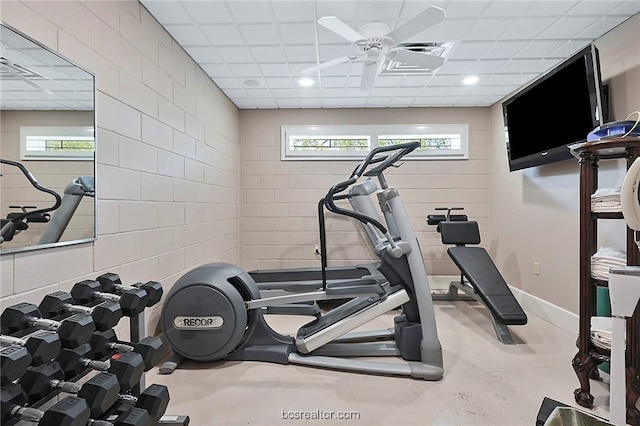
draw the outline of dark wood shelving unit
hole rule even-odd
[[[574,391],[575,401],[583,407],[593,408],[593,397],[590,392],[590,378],[598,377],[596,366],[608,359],[609,353],[593,346],[590,339],[591,317],[596,315],[596,286],[607,286],[607,282],[591,278],[591,256],[597,251],[597,233],[598,221],[604,219],[623,219],[622,213],[591,213],[591,195],[598,189],[598,167],[600,160],[625,159],[627,168],[640,156],[640,137],[614,138],[597,141],[585,143],[572,149],[572,153],[579,159],[580,168],[580,294],[578,352],[573,359],[572,364],[581,386]],[[627,321],[626,379],[627,393],[627,421],[634,426],[640,424],[640,411],[634,407],[640,395],[640,308],[637,308],[632,317]],[[627,265],[640,265],[640,253],[634,241],[634,232],[627,227],[626,239]]]

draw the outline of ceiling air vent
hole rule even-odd
[[[397,46],[416,52],[425,53],[446,58],[446,56],[452,48],[454,44],[453,42],[412,42],[408,43],[402,43]],[[422,68],[418,66],[405,64],[400,62],[392,61],[387,56],[382,64],[380,75],[404,74],[421,75],[431,75],[433,70]]]

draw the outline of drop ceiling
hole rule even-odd
[[[571,1],[446,1],[369,0],[347,1],[325,0],[260,0],[256,1],[234,0],[141,0],[143,4],[238,107],[242,109],[269,108],[313,108],[469,106],[489,106],[546,72],[591,42],[640,11],[640,1],[593,0]],[[360,77],[365,60],[356,60],[325,69],[310,75],[317,84],[307,88],[299,86],[297,82],[303,75],[302,70],[350,53],[350,43],[316,23],[323,16],[336,16],[354,29],[373,21],[383,22],[393,30],[432,5],[443,9],[448,17],[445,21],[404,41],[450,43],[445,53],[445,63],[435,71],[421,74],[379,74],[372,90],[360,91]],[[462,85],[462,80],[471,74],[479,77],[478,83],[471,86]]]

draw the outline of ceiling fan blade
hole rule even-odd
[[[340,36],[352,42],[354,42],[367,38],[360,34],[355,30],[338,18],[334,16],[329,16],[327,17],[323,17],[318,20],[318,24],[319,24]]]
[[[441,22],[446,19],[446,15],[443,9],[433,6],[432,6],[423,12],[389,33],[386,35],[394,40],[396,44],[400,43],[417,34]]]
[[[369,61],[365,62],[361,79],[361,83],[360,90],[368,90],[374,87],[375,82],[377,74],[378,64],[376,61]]]
[[[390,51],[387,55],[388,59],[398,62],[431,70],[434,70],[441,66],[444,62],[444,58],[424,53],[416,52],[405,49],[396,49]]]
[[[319,71],[351,60],[351,57],[347,55],[347,56],[336,58],[332,60],[324,62],[314,66],[306,68],[301,71],[304,74],[311,74],[317,71]]]

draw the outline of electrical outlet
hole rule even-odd
[[[534,262],[533,265],[533,271],[534,275],[540,275],[540,263],[538,262]]]

